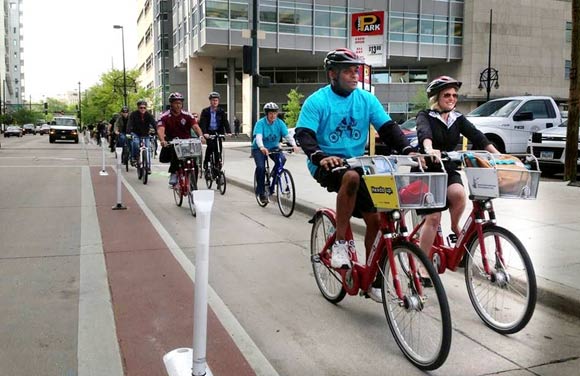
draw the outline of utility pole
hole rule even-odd
[[[258,47],[258,0],[253,0],[251,37],[252,37],[252,118],[251,131],[253,135],[254,126],[258,119],[258,89],[259,69],[259,64],[258,60],[259,56]]]
[[[569,181],[575,185],[577,177],[577,166],[578,150],[579,130],[580,104],[580,80],[579,80],[580,66],[580,0],[572,0],[572,25],[571,48],[570,85],[569,93],[568,112],[568,122],[565,155],[565,167],[564,180]]]

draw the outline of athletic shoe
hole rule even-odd
[[[351,261],[349,255],[349,247],[347,242],[343,240],[343,241],[336,241],[332,247],[331,262],[331,267],[336,268],[340,268],[351,269]]]

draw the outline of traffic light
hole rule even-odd
[[[43,105],[44,109],[44,114],[47,115],[48,113],[48,103],[46,102],[45,101]]]
[[[252,53],[252,46],[244,45],[243,48],[243,73],[246,74],[253,74],[253,64]]]

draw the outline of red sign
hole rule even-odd
[[[378,11],[374,12],[352,14],[352,36],[360,36],[383,35],[384,29],[384,11]]]

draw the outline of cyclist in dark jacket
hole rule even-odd
[[[127,127],[127,132],[132,135],[131,153],[132,159],[131,164],[133,165],[137,158],[141,139],[143,139],[145,146],[150,147],[150,141],[149,136],[151,127],[156,128],[156,123],[155,119],[151,113],[147,111],[147,102],[143,100],[139,100],[137,103],[138,110],[132,112],[129,116]]]
[[[217,153],[218,149],[217,142],[220,142],[220,150],[222,141],[217,138],[212,140],[208,138],[210,135],[231,133],[229,123],[227,119],[225,111],[219,107],[220,94],[216,92],[211,92],[209,95],[210,106],[202,110],[199,122],[199,124],[207,143],[207,148],[203,163],[204,170],[207,170],[208,162],[212,153]],[[220,161],[220,156],[216,154],[216,160]]]

